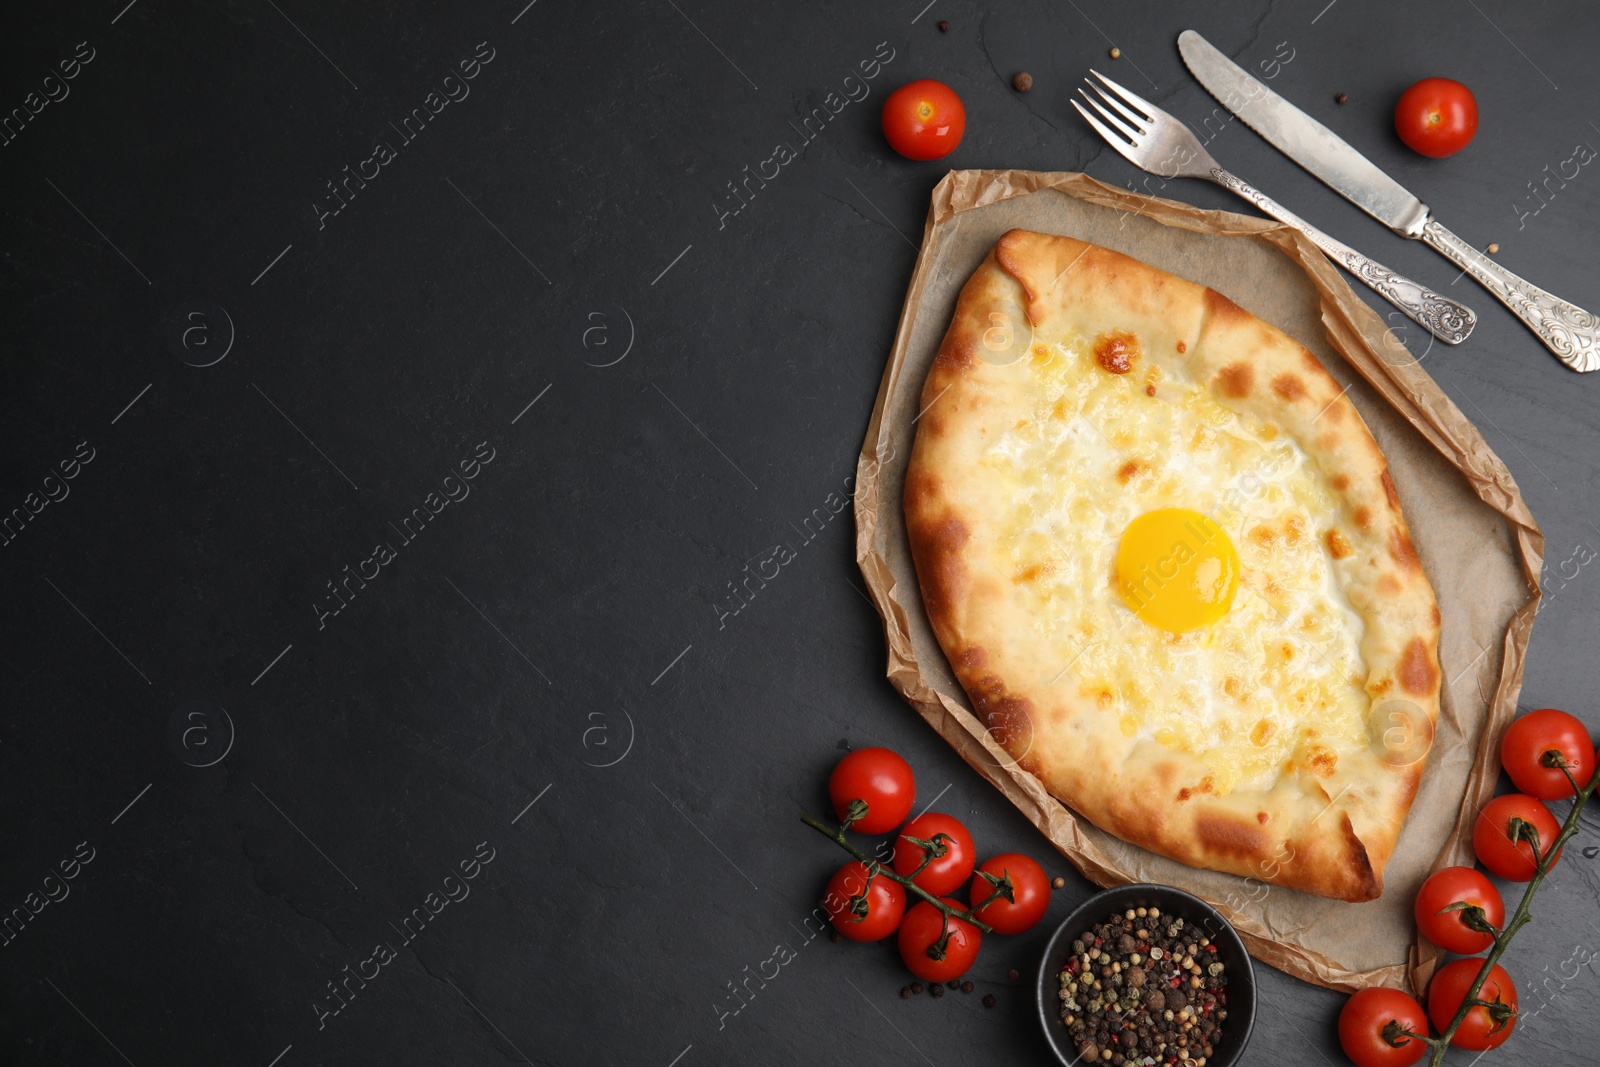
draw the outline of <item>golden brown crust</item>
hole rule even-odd
[[[1017,489],[983,473],[983,452],[1007,429],[1037,415],[1044,372],[1025,354],[1032,337],[1077,336],[1100,373],[1130,379],[1123,403],[1154,403],[1162,383],[1193,383],[1230,411],[1270,424],[1307,455],[1338,505],[1325,530],[1257,528],[1255,543],[1274,546],[1280,538],[1317,547],[1360,621],[1359,655],[1366,674],[1353,683],[1376,717],[1393,710],[1429,739],[1439,711],[1438,610],[1401,513],[1399,497],[1381,451],[1343,390],[1308,350],[1221,295],[1112,251],[1075,240],[1014,230],[1004,235],[961,292],[952,323],[929,372],[904,497],[907,530],[930,622],[979,718],[1019,763],[1089,821],[1126,840],[1187,863],[1347,900],[1373,900],[1419,779],[1426,746],[1396,751],[1379,723],[1359,724],[1364,744],[1307,733],[1274,780],[1239,789],[1219,782],[1203,759],[1116,723],[1128,694],[1079,686],[1064,642],[1019,609],[1053,564],[1015,565],[999,543],[995,520]],[[1108,484],[1131,493],[1159,476],[1149,456],[1131,455],[1106,467]],[[1064,420],[1076,414],[1058,403],[1047,417]],[[1262,722],[1263,737],[1280,727]]]

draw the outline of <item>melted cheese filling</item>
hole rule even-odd
[[[1036,345],[1030,357],[1041,397],[1031,417],[992,434],[982,458],[1008,489],[995,550],[1020,607],[1059,654],[1059,662],[1039,665],[1043,679],[1070,690],[1115,721],[1125,738],[1150,740],[1201,759],[1210,773],[1197,787],[1223,796],[1237,789],[1268,789],[1285,773],[1333,774],[1340,753],[1368,744],[1366,669],[1359,649],[1364,626],[1342,590],[1325,539],[1342,504],[1310,457],[1275,425],[1225,408],[1203,387],[1164,377],[1144,359],[1126,373],[1107,372],[1082,340]],[[1238,588],[1227,613],[1209,626],[1183,634],[1161,629],[1136,616],[1119,591],[1114,567],[1120,538],[1133,519],[1159,508],[1192,508],[1216,522],[1236,546],[1241,566]]]

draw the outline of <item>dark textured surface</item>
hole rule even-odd
[[[1600,137],[1593,51],[1600,19],[1582,2],[1177,4],[893,2],[758,6],[715,2],[428,4],[380,15],[283,0],[189,4],[117,0],[14,14],[5,34],[0,110],[63,91],[1,145],[4,342],[2,509],[59,496],[6,538],[0,774],[6,815],[2,908],[57,894],[0,947],[0,1061],[43,1064],[638,1063],[1047,1062],[1026,979],[1052,926],[1090,891],[1074,873],[1036,933],[986,946],[975,994],[903,1002],[893,950],[808,940],[802,921],[841,856],[794,817],[823,806],[822,782],[843,741],[893,745],[919,769],[922,796],[969,820],[984,851],[1048,852],[1044,841],[910,712],[882,679],[883,642],[853,565],[850,513],[804,525],[851,476],[933,186],[947,167],[891,158],[876,128],[882,94],[914,76],[944,78],[966,98],[970,132],[947,166],[1079,169],[1120,184],[1137,178],[1067,108],[1069,88],[1094,64],[1199,125],[1214,105],[1183,71],[1173,40],[1192,26],[1252,70],[1277,59],[1276,88],[1328,122],[1433,205],[1442,221],[1536,282],[1591,308],[1600,305],[1600,182],[1590,164],[1535,205],[1528,187]],[[1406,340],[1508,463],[1549,537],[1548,604],[1536,629],[1522,703],[1591,711],[1600,519],[1598,379],[1568,373],[1501,307],[1422,245],[1397,240],[1234,123],[1211,144],[1219,160],[1341,238],[1478,308],[1477,335],[1452,352]],[[1498,1062],[1588,1063],[1600,1030],[1596,864],[1572,847],[1508,958],[1531,1014]],[[1442,72],[1477,88],[1484,122],[1476,144],[1447,163],[1411,157],[1388,132],[1387,111],[1405,83]],[[1337,1062],[1332,1022],[1341,998],[1264,968],[1250,1064]],[[893,57],[807,146],[791,127],[876,55]],[[770,159],[779,140],[804,149],[738,213],[725,185]],[[797,554],[737,615],[728,585],[782,542]],[[397,126],[433,92],[466,93],[407,141]],[[1184,181],[1164,193],[1205,206],[1237,207],[1220,189]],[[68,83],[43,81],[83,40],[93,56]],[[325,182],[378,168],[340,211]],[[377,969],[340,1012],[327,984]],[[364,568],[370,579],[339,601],[326,585]],[[444,81],[460,61],[492,53],[470,82]],[[438,512],[408,539],[396,527],[430,501]],[[1027,97],[1008,87],[1020,68],[1036,77]]]

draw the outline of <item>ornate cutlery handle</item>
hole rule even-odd
[[[1264,213],[1301,231],[1336,262],[1440,340],[1453,345],[1467,339],[1476,324],[1476,314],[1469,308],[1450,300],[1358,252],[1322,231],[1246,182],[1220,167],[1213,167],[1208,176],[1214,181],[1250,201]]]
[[[1518,316],[1562,362],[1575,371],[1586,372],[1600,369],[1600,318],[1537,287],[1491,260],[1434,220],[1428,219],[1420,239],[1463,269]]]

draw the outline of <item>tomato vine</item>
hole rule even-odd
[[[1477,1007],[1484,1007],[1498,1023],[1496,1029],[1509,1024],[1514,1016],[1505,1015],[1505,1005],[1482,1000],[1479,995],[1485,982],[1514,937],[1532,918],[1530,907],[1537,890],[1556,863],[1563,847],[1577,831],[1580,815],[1600,784],[1600,767],[1586,785],[1579,787],[1560,751],[1553,749],[1544,753],[1542,760],[1546,766],[1559,768],[1571,784],[1575,794],[1572,807],[1551,846],[1541,851],[1537,830],[1530,823],[1514,818],[1511,827],[1513,843],[1519,838],[1529,841],[1535,856],[1535,871],[1512,917],[1501,930],[1486,923],[1495,943],[1483,961],[1449,1024],[1437,1038],[1423,1038],[1431,1047],[1428,1067],[1439,1067],[1451,1041],[1471,1011]]]
[[[914,840],[924,851],[924,860],[911,877],[901,875],[859,849],[845,835],[851,825],[866,814],[866,804],[860,800],[852,802],[844,822],[837,827],[831,827],[805,812],[801,812],[801,821],[837,844],[867,868],[869,877],[883,876],[903,886],[907,892],[934,906],[942,915],[941,936],[928,947],[928,956],[933,959],[942,959],[949,936],[949,923],[952,918],[965,922],[985,933],[994,933],[993,928],[975,917],[975,913],[1004,891],[998,888],[975,908],[965,909],[954,907],[917,885],[911,878],[934,859],[943,854],[942,834],[937,834],[929,841]]]

